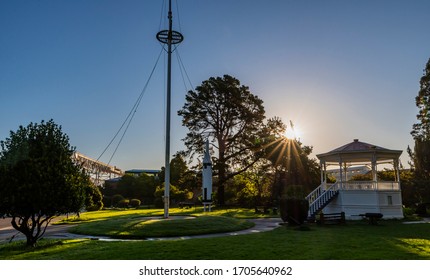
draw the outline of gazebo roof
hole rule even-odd
[[[395,160],[399,158],[402,153],[402,150],[392,150],[381,147],[363,142],[361,142],[357,139],[354,139],[354,141],[348,144],[342,146],[331,151],[327,153],[321,154],[316,155],[319,160],[323,162],[337,162],[335,163],[344,162],[356,163],[363,162],[371,162],[374,158],[377,162],[380,161]]]

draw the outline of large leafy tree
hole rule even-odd
[[[0,216],[11,217],[12,226],[27,237],[27,245],[34,246],[43,235],[50,221],[56,216],[72,212],[78,213],[85,205],[85,191],[91,184],[90,179],[80,167],[73,162],[72,157],[75,148],[70,146],[68,136],[62,132],[61,127],[51,121],[38,123],[31,123],[26,127],[20,126],[16,132],[11,131],[10,136],[0,143],[1,148],[0,155]]]
[[[217,200],[219,205],[224,205],[225,182],[232,177],[245,171],[259,160],[255,152],[259,147],[259,139],[261,139],[265,117],[265,112],[262,100],[250,92],[249,88],[241,84],[239,80],[228,75],[221,77],[212,77],[205,81],[193,91],[189,91],[186,97],[186,103],[178,113],[183,118],[182,123],[190,130],[184,140],[187,148],[187,153],[190,157],[197,154],[201,156],[205,141],[209,139],[217,154],[214,158],[214,170],[218,178]]]

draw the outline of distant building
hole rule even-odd
[[[346,176],[347,180],[351,179],[353,176],[358,175],[364,175],[369,174],[370,171],[371,173],[371,169],[369,166],[363,165],[365,166],[353,166],[349,167],[345,170],[343,170],[343,176]],[[330,170],[327,170],[327,174],[330,176],[334,177],[336,180],[336,181],[340,181],[340,170],[338,169],[334,169]]]
[[[125,174],[132,175],[137,177],[141,175],[143,173],[145,174],[154,176],[158,178],[159,174],[162,171],[160,170],[142,169],[133,169],[125,171]]]

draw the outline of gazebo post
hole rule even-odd
[[[324,162],[324,182],[327,183],[327,165],[325,161]]]
[[[372,155],[371,163],[372,169],[372,178],[373,184],[376,190],[377,188],[377,165],[376,156],[374,152]]]
[[[400,179],[400,164],[398,159],[395,159],[394,162],[394,168],[396,173],[396,177],[397,177],[395,181],[396,181],[400,190],[401,190]]]

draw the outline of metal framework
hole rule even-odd
[[[78,152],[73,153],[73,160],[78,164],[83,167],[95,185],[100,186],[104,183],[104,181],[108,179],[112,179],[112,177],[123,176],[124,172],[120,169],[114,166],[112,166],[94,159],[93,159]]]

